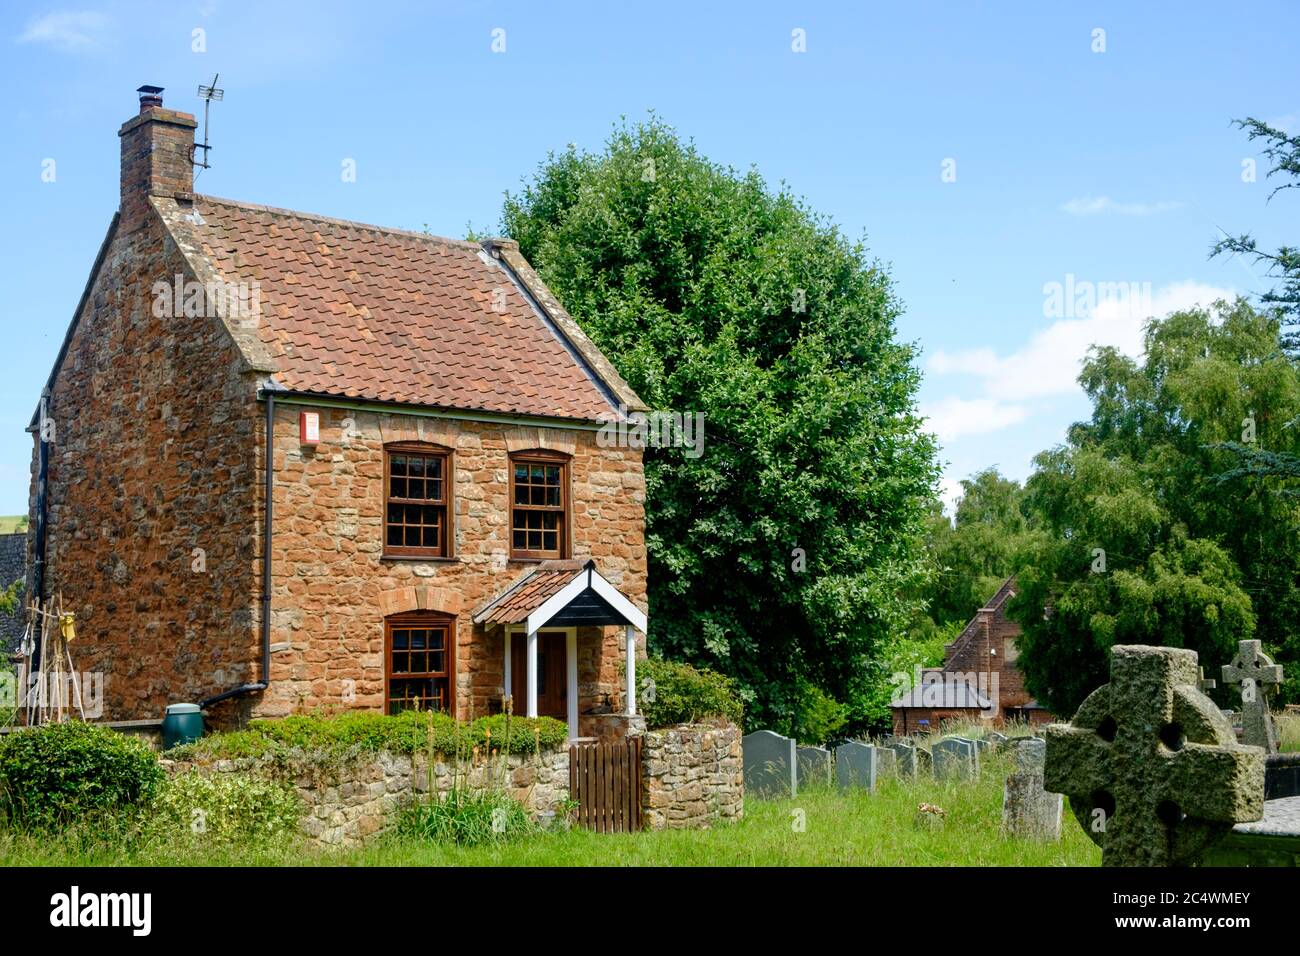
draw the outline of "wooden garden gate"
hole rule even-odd
[[[642,740],[638,735],[614,741],[581,741],[570,745],[570,798],[578,803],[577,819],[580,825],[600,833],[637,832],[642,828],[641,771]]]

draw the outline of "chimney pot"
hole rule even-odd
[[[143,113],[152,108],[156,107],[161,108],[163,104],[162,94],[165,88],[149,85],[143,85],[136,90],[139,95],[140,112]]]

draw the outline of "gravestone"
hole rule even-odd
[[[913,745],[902,743],[889,743],[885,748],[895,755],[895,764],[897,775],[901,777],[913,777],[917,774],[918,766],[918,748]]]
[[[831,752],[825,748],[809,746],[798,746],[795,751],[798,770],[798,786],[828,784],[832,781],[833,757]]]
[[[886,751],[892,756],[894,752],[856,741],[850,741],[837,748],[835,752],[835,769],[837,786],[841,789],[859,788],[874,791],[880,768],[880,755]]]
[[[1217,687],[1217,681],[1211,678],[1204,677],[1204,667],[1198,667],[1198,687],[1202,692],[1206,694]]]
[[[1016,770],[1008,776],[1004,788],[1003,829],[1009,835],[1053,841],[1060,839],[1063,799],[1060,794],[1046,792],[1043,785],[1046,741],[1031,737],[1016,741],[1011,747],[1016,763]]]
[[[746,793],[768,798],[791,797],[797,795],[796,744],[794,740],[766,730],[761,730],[742,737],[743,776]]]
[[[1005,735],[997,732],[993,732],[988,735],[988,740],[997,751],[1001,751],[1010,743],[1011,739]]]
[[[1052,724],[1047,729],[1045,789],[1068,796],[1075,818],[1102,850],[1104,866],[1190,866],[1236,823],[1258,820],[1263,812],[1264,753],[1259,749],[1240,745],[1217,707],[1198,688],[1197,654],[1189,650],[1158,647],[1115,645],[1111,652],[1110,682],[1088,695],[1069,724]]]
[[[978,766],[978,751],[973,741],[957,737],[942,739],[932,745],[931,751],[934,775],[937,779],[977,779],[979,775]]]
[[[1237,653],[1229,664],[1222,668],[1224,683],[1237,685],[1242,702],[1242,743],[1262,747],[1266,753],[1278,753],[1278,741],[1276,729],[1268,704],[1268,697],[1275,693],[1283,679],[1283,669],[1263,652],[1259,640],[1245,640],[1239,642]]]
[[[877,752],[878,770],[877,774],[879,778],[892,778],[897,776],[897,760],[895,752],[888,748],[876,748]]]

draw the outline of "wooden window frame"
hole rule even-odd
[[[572,508],[570,456],[561,453],[542,450],[529,450],[509,454],[507,533],[510,559],[522,561],[541,561],[567,558],[571,552],[570,531]],[[542,464],[560,466],[560,479],[561,503],[559,508],[539,506],[515,506],[515,464]],[[514,548],[514,516],[516,507],[531,511],[559,511],[560,516],[558,532],[558,554]]]
[[[382,557],[402,559],[451,560],[455,558],[454,487],[455,482],[454,455],[452,450],[443,446],[421,442],[401,442],[384,445],[382,536]],[[443,509],[442,546],[437,548],[388,544],[389,523],[388,516],[389,503],[395,501],[404,504],[435,504]],[[391,495],[391,460],[394,455],[419,456],[442,459],[443,497],[441,502],[405,498],[393,499]]]
[[[384,618],[384,688],[383,711],[386,715],[392,715],[392,683],[395,677],[399,680],[443,677],[446,681],[446,713],[454,717],[456,713],[456,645],[457,621],[454,616],[435,612],[416,611],[399,613]],[[406,628],[444,629],[446,633],[445,644],[445,672],[401,673],[394,675],[392,667],[393,661],[393,630]]]

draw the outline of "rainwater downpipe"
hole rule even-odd
[[[266,403],[265,444],[264,459],[265,471],[264,488],[265,514],[263,544],[261,609],[261,662],[260,681],[244,685],[200,701],[199,708],[206,709],[216,703],[238,696],[266,690],[270,685],[271,643],[271,610],[273,499],[273,464],[274,392],[264,391]]]

